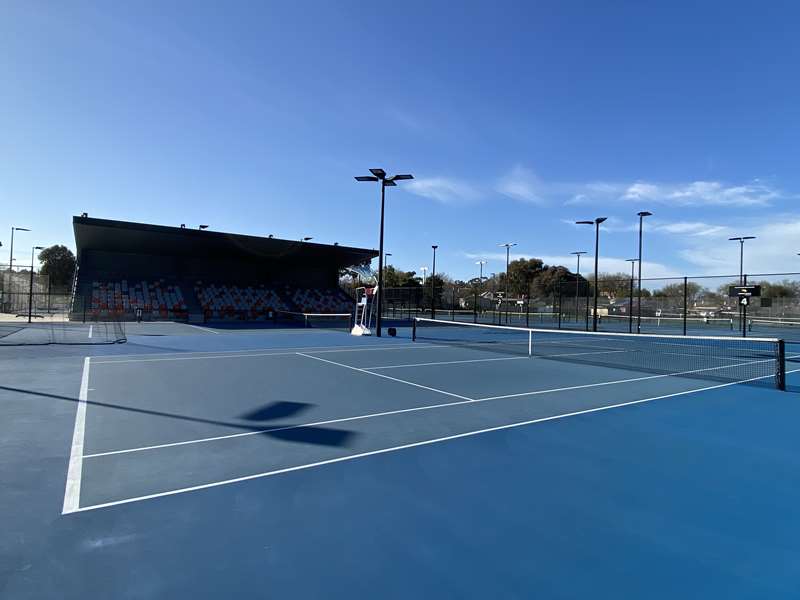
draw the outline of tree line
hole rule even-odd
[[[452,278],[445,272],[426,277],[424,289],[422,275],[414,271],[403,271],[391,266],[384,267],[384,288],[418,289],[424,302],[430,303],[431,290],[435,290],[437,305],[441,305],[441,299],[462,298],[468,299],[477,295],[494,298],[504,296],[507,289],[509,299],[552,299],[560,294],[568,297],[576,293],[582,297],[592,296],[594,292],[594,277],[590,274],[586,277],[574,273],[564,266],[548,265],[538,258],[512,260],[509,264],[507,280],[505,272],[490,273],[481,280],[477,277],[466,281]],[[685,287],[688,305],[724,305],[728,300],[728,288],[739,284],[738,280],[724,282],[715,287],[708,287],[689,279]],[[598,273],[598,296],[613,301],[630,297],[632,279],[628,273]],[[800,298],[800,281],[785,279],[781,281],[749,281],[748,285],[761,285],[763,297],[782,298]],[[682,303],[684,294],[684,282],[680,280],[665,284],[657,289],[642,288],[642,298],[666,299],[671,298]],[[343,287],[350,287],[354,285],[352,277],[342,277]],[[633,284],[633,295],[638,296],[638,286],[635,278]],[[369,285],[376,284],[373,277]]]

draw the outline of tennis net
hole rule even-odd
[[[692,336],[653,334],[641,335],[624,333],[522,328],[416,318],[413,324],[412,340],[465,347],[488,351],[563,361],[573,363],[727,382],[747,382],[772,384],[781,389],[785,389],[785,353],[783,340],[771,338],[742,338],[727,336]]]
[[[777,333],[784,335],[796,336],[800,335],[800,320],[784,319],[772,319],[765,318],[761,319],[752,319],[748,320],[748,330],[752,332],[758,332],[774,334]]]
[[[92,319],[85,322],[68,320],[65,315],[39,314],[31,315],[32,322],[28,323],[27,315],[20,314],[15,316],[3,314],[0,318],[0,346],[53,345],[90,345],[123,343],[127,341],[124,322],[120,320],[102,320]]]
[[[313,313],[282,311],[276,311],[276,323],[292,325],[307,328],[315,328],[338,329],[345,331],[349,331],[351,326],[352,317],[351,313]]]
[[[734,322],[732,318],[692,317],[685,318],[686,327],[699,329],[734,330]],[[680,316],[675,317],[669,316],[656,317],[646,316],[642,316],[639,321],[643,327],[652,328],[674,329],[672,330],[682,329],[684,322],[684,318]],[[629,323],[633,323],[633,327],[636,327],[637,321],[637,316],[630,317],[625,315],[601,315],[597,317],[600,325],[611,325],[621,328],[627,328]]]

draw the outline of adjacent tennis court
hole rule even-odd
[[[403,579],[412,567],[437,596],[455,588],[440,575],[449,570],[488,595],[501,572],[511,579],[503,589],[529,589],[533,580],[552,592],[563,586],[590,594],[591,581],[612,577],[621,564],[637,565],[626,583],[628,595],[666,596],[652,582],[667,573],[696,572],[710,591],[734,584],[783,591],[794,585],[781,567],[783,558],[797,555],[797,528],[787,520],[781,530],[771,525],[774,511],[791,511],[800,497],[796,483],[793,421],[800,416],[797,348],[769,338],[675,338],[497,327],[417,319],[415,328],[401,328],[396,338],[353,337],[332,329],[230,331],[177,324],[130,326],[126,345],[53,348],[49,370],[35,385],[23,383],[25,371],[41,363],[33,348],[0,360],[6,379],[1,395],[17,412],[15,435],[29,434],[8,452],[13,463],[41,465],[25,482],[42,490],[19,530],[37,530],[37,519],[52,522],[62,562],[76,570],[63,597],[79,597],[104,569],[118,569],[124,558],[154,552],[175,567],[151,574],[158,589],[190,585],[192,556],[214,556],[235,572],[255,578],[277,596],[325,594],[326,585],[354,586],[362,569],[377,574],[361,581],[363,593],[399,598],[412,589]],[[590,563],[597,576],[553,584],[568,555]],[[757,556],[759,571],[743,581],[741,568],[727,572],[723,566]],[[120,571],[98,584],[115,597],[131,578]],[[25,412],[39,416],[38,430],[19,425]],[[47,462],[26,452],[44,445],[54,457]],[[221,548],[203,548],[211,528]],[[102,561],[87,560],[95,546],[105,548]],[[297,580],[297,560],[310,577]],[[254,561],[264,566],[254,576]]]

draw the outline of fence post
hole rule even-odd
[[[591,291],[587,281],[586,292],[586,296],[585,319],[585,329],[588,333],[589,329],[589,304],[590,296],[589,292]]]
[[[455,321],[455,306],[456,288],[454,287],[452,288],[451,299],[451,320]]]
[[[530,321],[529,323],[530,313],[531,290],[531,284],[532,283],[528,282],[527,289],[528,292],[526,302],[526,327],[530,327]]]
[[[474,296],[473,317],[473,323],[477,323],[478,313],[478,296],[477,287],[474,291]]]
[[[742,317],[742,337],[746,337],[747,333],[747,304],[740,304]],[[747,276],[746,273],[743,277],[743,285],[747,285]]]
[[[683,336],[687,335],[687,325],[688,303],[688,277],[684,277],[684,283],[683,306]]]
[[[562,315],[562,288],[560,278],[558,284],[558,329],[561,329]]]
[[[634,280],[633,275],[630,280],[629,299],[629,333],[632,333],[633,319],[633,302],[634,284]]]

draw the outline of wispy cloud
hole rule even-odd
[[[490,273],[495,269],[499,272],[504,270],[506,257],[505,253],[492,250],[485,252],[463,252],[464,257],[473,260],[487,260],[491,262],[484,268],[485,272]],[[545,264],[555,266],[564,266],[574,271],[576,267],[576,257],[572,255],[551,255],[537,256],[521,253],[512,253],[510,256],[511,260],[537,258],[543,260]],[[642,269],[643,277],[676,277],[680,274],[676,269],[660,263],[644,260]],[[599,260],[599,272],[630,273],[630,264],[625,258],[607,257],[601,256]],[[585,255],[581,263],[581,272],[585,274],[593,271],[593,257]],[[491,264],[496,261],[496,265]]]
[[[644,231],[679,236],[725,236],[731,231],[728,226],[720,225],[714,225],[702,222],[670,222],[647,219],[644,223]],[[638,231],[639,224],[637,220],[626,221],[613,216],[608,218],[601,226],[601,231],[612,233],[626,233]],[[581,228],[585,225],[577,225],[573,219],[561,219],[561,223]]]
[[[517,165],[507,174],[499,179],[495,190],[504,195],[517,200],[535,204],[541,205],[546,203],[547,190],[541,181],[532,170],[519,165]]]
[[[675,206],[722,206],[755,207],[772,205],[773,201],[786,197],[780,190],[755,180],[749,183],[740,185],[731,185],[718,181],[706,181],[659,183],[640,181],[629,183],[615,182],[567,183],[561,185],[567,191],[565,204],[582,204],[600,201],[651,203]]]
[[[607,217],[606,221],[601,224],[601,231],[612,233],[637,231],[638,227],[638,222],[628,222],[616,217]],[[561,219],[562,223],[578,228],[583,228],[587,226],[584,224],[577,224],[575,219]]]
[[[416,134],[424,131],[428,128],[419,117],[405,110],[393,106],[386,108],[385,113],[386,117],[401,126]]]
[[[417,180],[406,187],[412,192],[442,202],[488,199],[493,191],[511,199],[540,206],[559,203],[566,205],[604,205],[637,203],[650,205],[663,204],[673,207],[728,207],[755,208],[773,205],[777,200],[796,198],[757,179],[743,184],[730,184],[720,181],[699,181],[659,183],[641,180],[632,182],[598,181],[548,181],[541,178],[531,168],[521,165],[516,165],[490,185],[483,182],[470,182],[445,176]],[[610,231],[612,226],[608,222],[604,227]]]
[[[471,202],[477,200],[481,195],[479,189],[461,181],[445,177],[431,177],[411,180],[404,188],[414,194],[434,200],[443,203],[456,203]]]
[[[800,250],[800,216],[776,216],[776,222],[753,225],[744,232],[749,235],[755,235],[757,239],[746,242],[744,256],[744,272],[757,273],[800,272],[800,257],[796,255]],[[726,239],[698,238],[693,244],[679,252],[680,257],[699,268],[706,273],[734,273],[738,272],[739,252],[739,244]]]
[[[711,236],[723,236],[728,234],[730,230],[727,226],[719,225],[714,225],[702,222],[683,222],[661,223],[657,222],[647,229],[656,232],[679,235],[708,237]]]
[[[695,181],[690,183],[680,184],[658,184],[643,182],[637,182],[627,187],[622,199],[635,201],[646,200],[662,203],[666,202],[671,204],[705,206],[713,205],[720,206],[765,206],[781,196],[780,192],[758,181],[754,181],[747,184],[730,186],[718,181]]]

